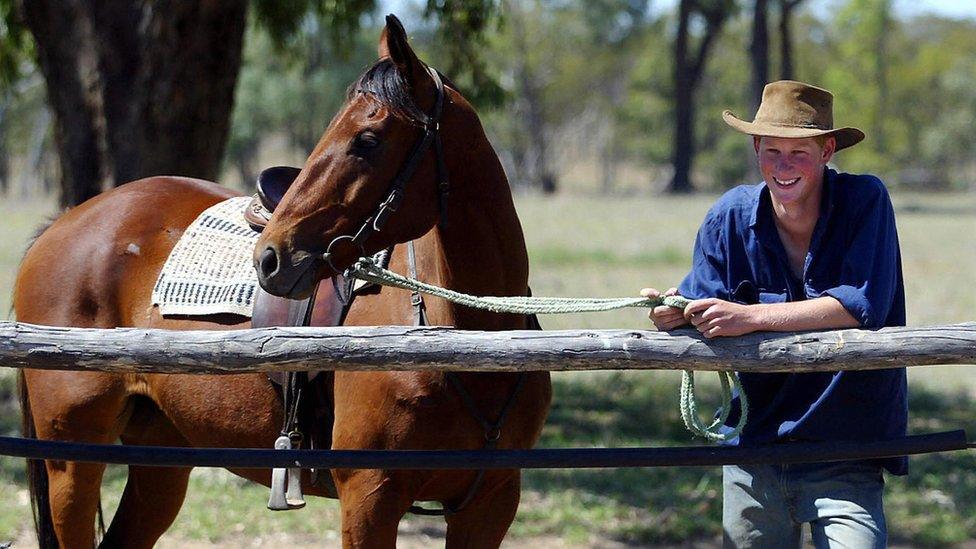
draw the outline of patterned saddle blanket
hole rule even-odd
[[[228,313],[251,317],[258,286],[257,275],[253,266],[253,250],[260,234],[252,230],[244,217],[244,211],[252,197],[243,196],[228,199],[208,208],[186,229],[165,263],[152,292],[152,304],[158,306],[161,315],[206,315]]]
[[[245,217],[245,212],[253,198],[248,196],[227,199],[203,211],[185,231],[165,262],[152,292],[152,304],[158,306],[162,316],[180,315],[195,316],[228,313],[253,318],[255,302],[268,299],[280,299],[259,291],[257,276],[253,266],[253,251],[260,234],[253,229]],[[312,325],[335,325],[331,322],[318,321],[320,302],[324,296],[320,295],[316,302]],[[389,265],[390,251],[382,251],[373,260],[384,266]],[[370,285],[357,280],[353,291],[358,293],[368,289]],[[331,292],[329,281],[324,281],[320,293]]]

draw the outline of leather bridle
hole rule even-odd
[[[424,118],[418,121],[422,126],[424,133],[391,183],[384,198],[377,208],[363,223],[355,234],[339,236],[332,240],[320,258],[329,264],[334,273],[342,273],[332,262],[333,247],[339,243],[347,240],[359,249],[362,255],[366,255],[364,247],[365,242],[373,233],[382,231],[390,216],[398,210],[404,198],[407,183],[411,180],[423,157],[433,144],[437,170],[437,186],[440,222],[442,228],[446,223],[446,207],[449,194],[449,184],[440,135],[440,119],[442,114],[445,95],[443,80],[437,70],[425,65],[424,67],[433,80],[436,91],[435,105],[431,114],[423,114]],[[356,93],[372,93],[368,90],[356,89]]]

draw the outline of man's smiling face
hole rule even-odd
[[[825,167],[831,158],[836,148],[836,142],[833,137],[823,138],[797,138],[755,137],[754,141],[761,173],[772,195],[774,201],[784,206],[801,206],[814,197],[818,197]]]

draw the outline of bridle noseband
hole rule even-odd
[[[382,231],[390,216],[398,210],[404,198],[406,185],[412,178],[424,155],[433,143],[437,172],[437,186],[440,222],[442,228],[446,223],[446,207],[449,194],[449,179],[444,159],[439,129],[445,94],[443,80],[436,69],[425,66],[425,69],[434,81],[436,90],[435,104],[432,112],[419,121],[424,129],[424,134],[414,147],[412,152],[399,172],[390,184],[386,196],[373,213],[363,223],[354,235],[342,235],[332,240],[320,258],[329,264],[334,273],[342,273],[332,262],[332,249],[337,243],[348,240],[365,255],[364,243],[373,233]],[[356,93],[371,93],[366,90],[356,89]]]

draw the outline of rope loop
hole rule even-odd
[[[748,400],[738,377],[734,372],[726,371],[718,372],[720,377],[722,400],[717,417],[707,426],[703,424],[699,418],[695,396],[695,388],[694,371],[688,370],[683,370],[679,397],[681,417],[687,429],[696,435],[714,442],[730,442],[739,436],[746,424],[748,417]],[[734,394],[739,397],[740,417],[735,427],[729,428],[724,426],[732,408],[732,401]]]

